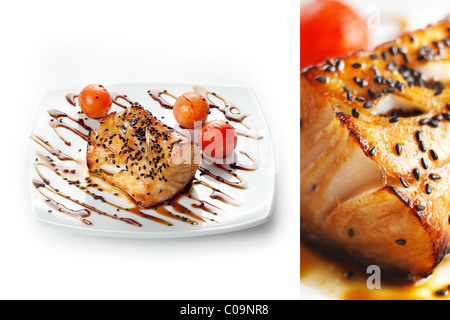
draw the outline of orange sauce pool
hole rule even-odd
[[[325,296],[332,299],[349,300],[450,300],[450,257],[448,257],[437,267],[431,276],[414,284],[397,284],[384,282],[381,274],[380,289],[369,289],[366,283],[371,274],[350,266],[324,255],[301,243],[300,254],[300,279],[303,287],[305,285],[315,289]],[[302,288],[302,295],[305,295],[306,290]],[[308,298],[306,295],[302,298]]]

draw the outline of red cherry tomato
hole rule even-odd
[[[188,92],[178,97],[174,104],[173,109],[173,113],[176,120],[182,127],[187,128],[194,128],[195,121],[199,121],[203,124],[206,120],[208,116],[209,112],[209,106],[205,98],[201,95],[195,92]]]
[[[89,117],[98,119],[103,117],[107,115],[112,105],[112,99],[108,91],[101,85],[96,84],[92,84],[85,87],[80,93],[78,97],[78,101],[83,112]]]
[[[301,8],[300,17],[300,64],[302,69],[310,65],[313,65],[323,61],[327,58],[344,55],[359,49],[367,49],[369,40],[368,29],[365,21],[360,17],[348,6],[338,1],[322,0],[317,0]]]
[[[234,127],[225,121],[219,120],[213,120],[204,125],[199,135],[199,141],[204,154],[211,158],[224,158],[231,154],[234,150],[236,146],[237,142],[237,135]]]

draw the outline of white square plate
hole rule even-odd
[[[197,200],[183,196],[178,202],[192,212],[193,216],[185,216],[169,206],[164,207],[179,217],[164,216],[152,209],[140,209],[141,212],[161,220],[165,223],[156,222],[131,211],[135,204],[124,194],[117,196],[118,191],[112,186],[101,185],[101,190],[92,187],[86,192],[64,179],[68,174],[57,175],[54,171],[55,167],[70,169],[70,161],[61,161],[47,150],[44,141],[53,147],[75,159],[84,159],[87,143],[83,138],[62,126],[54,128],[49,124],[56,125],[58,121],[75,129],[86,135],[88,131],[75,121],[71,121],[68,117],[53,118],[47,110],[56,109],[76,119],[82,119],[91,127],[95,128],[98,122],[79,113],[80,108],[72,105],[66,99],[66,94],[80,92],[82,88],[49,91],[45,97],[32,132],[34,136],[43,138],[38,144],[39,138],[31,139],[30,148],[30,185],[33,208],[37,219],[53,226],[94,235],[147,238],[181,237],[203,235],[234,231],[255,226],[266,222],[270,219],[275,187],[275,162],[270,132],[262,111],[252,90],[245,87],[202,85],[207,91],[215,94],[208,94],[210,101],[221,107],[225,107],[224,102],[216,97],[221,97],[233,103],[242,111],[249,113],[242,123],[254,130],[262,139],[250,138],[239,134],[235,155],[238,163],[248,166],[253,166],[252,157],[257,160],[257,170],[242,170],[234,168],[232,172],[238,174],[249,186],[245,189],[234,188],[198,171],[195,178],[221,191],[237,201],[239,205],[221,201],[219,198],[211,197],[213,190],[200,183],[192,185],[191,193]],[[119,92],[127,96],[129,100],[139,103],[165,124],[187,134],[193,133],[182,129],[177,124],[170,109],[164,108],[148,94],[148,90],[163,89],[175,96],[193,90],[194,86],[190,84],[156,83],[142,84],[104,85],[111,92]],[[50,169],[41,165],[37,166],[43,177],[35,169],[36,159],[48,156],[57,165]],[[211,165],[208,169],[221,175],[225,180],[237,181],[234,176]],[[223,112],[213,107],[207,120],[220,119],[226,120]],[[85,222],[65,212],[69,210],[86,210],[81,212],[88,215]],[[44,176],[49,182],[49,186],[36,188],[31,181],[43,181]],[[214,214],[198,207],[202,202],[213,209]],[[46,199],[47,197],[62,205],[62,211],[58,211],[53,202]],[[231,122],[235,127],[243,131],[248,130],[239,123]],[[114,104],[111,111],[123,111],[121,107]],[[125,219],[136,222],[141,225],[126,223]],[[164,95],[168,102],[173,103],[174,99]],[[95,207],[106,216],[88,208]],[[65,144],[64,140],[71,141],[71,146]],[[121,103],[126,104],[125,100],[117,99]],[[200,164],[206,168],[209,164]],[[61,194],[71,197],[66,199]]]

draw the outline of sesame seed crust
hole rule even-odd
[[[159,121],[139,104],[135,103],[129,108],[120,113],[114,112],[103,118],[98,129],[90,133],[87,151],[87,163],[89,170],[101,176],[126,192],[144,207],[149,207],[172,197],[191,181],[198,167],[200,154],[197,146],[191,141],[177,133],[171,128]]]

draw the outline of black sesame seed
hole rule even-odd
[[[434,119],[428,122],[429,127],[430,126],[436,128],[439,126],[439,121],[435,119]]]
[[[428,184],[426,184],[425,189],[425,190],[427,194],[431,194],[432,192],[432,187]]]
[[[414,170],[413,168],[413,172],[414,178],[418,181],[420,178],[420,172],[416,167]]]
[[[363,88],[368,85],[368,81],[367,80],[363,78],[364,79],[359,79],[358,77],[354,77],[353,80],[356,84],[362,88]]]
[[[353,271],[349,271],[345,273],[344,276],[345,278],[350,279],[354,279],[355,277],[355,273]]]
[[[368,152],[369,156],[374,156],[376,152],[376,146],[372,146],[374,147],[370,148]]]
[[[382,97],[384,94],[384,92],[382,91],[374,95],[374,99],[376,99]]]
[[[435,293],[435,294],[440,296],[444,296],[448,295],[448,291],[444,289],[439,289],[441,290],[437,290]]]
[[[355,100],[360,102],[364,102],[365,100],[365,98],[361,97],[356,97]]]
[[[354,68],[360,68],[361,66],[361,64],[359,63],[353,63],[352,66]]]
[[[353,96],[351,92],[352,91],[347,91],[347,97],[348,101],[352,101],[353,100]]]
[[[428,118],[424,118],[420,120],[419,123],[421,125],[426,125],[430,120]]]
[[[423,152],[427,151],[426,150],[426,147],[423,141],[420,141],[419,144],[419,149]]]
[[[428,169],[428,164],[425,158],[421,158],[421,162],[422,166],[424,169]]]
[[[417,141],[418,142],[422,141],[423,135],[421,131],[416,131],[415,136],[415,137]]]
[[[382,84],[384,83],[385,79],[381,76],[375,76],[373,79],[375,83]]]
[[[442,114],[443,118],[445,118],[446,120],[450,120],[450,113],[444,113]]]
[[[439,95],[443,92],[444,88],[445,87],[441,84],[439,85],[437,85],[435,89],[435,94],[434,94],[435,96]]]
[[[446,106],[447,109],[450,110],[450,103],[447,103]]]
[[[409,188],[409,184],[403,179],[405,178],[400,177],[400,179],[399,179],[401,183],[403,186],[403,187],[408,188]]]
[[[363,88],[367,86],[368,85],[368,81],[367,80],[363,78],[363,79],[360,80],[359,85],[362,89]]]
[[[441,179],[441,176],[437,174],[432,173],[429,175],[430,179],[434,180],[438,180]]]
[[[343,61],[341,60],[337,60],[336,63],[336,68],[340,71],[342,71],[343,70],[345,65]]]
[[[392,61],[391,61],[387,63],[387,69],[392,72],[394,72],[396,69],[396,63]]]
[[[396,47],[390,46],[388,49],[390,54],[392,55],[396,55],[397,53],[398,52]]]
[[[438,114],[438,115],[433,116],[432,119],[435,120],[442,121],[443,119],[443,115]]]
[[[402,151],[402,145],[398,143],[395,145],[395,148],[397,155],[401,155]]]
[[[350,92],[350,89],[348,85],[346,85],[342,88],[347,92]]]
[[[403,239],[398,239],[397,241],[396,239],[396,243],[399,245],[403,245],[402,246],[406,245],[407,241]]]
[[[375,54],[371,54],[369,57],[374,60],[379,59],[379,56]]]
[[[406,52],[403,48],[399,48],[398,51],[402,56],[404,60],[405,63],[409,63],[410,61],[410,60]]]
[[[416,205],[415,208],[416,210],[421,211],[425,210],[427,208],[425,206],[421,205]]]
[[[337,69],[332,65],[327,66],[325,69],[324,67],[324,71],[329,72],[333,72]]]
[[[352,115],[357,118],[359,118],[359,113],[357,109],[352,109]]]
[[[420,48],[419,47],[417,60],[430,60],[432,57],[431,53],[432,49],[429,47],[425,46]]]
[[[353,229],[349,229],[348,231],[348,235],[351,237],[355,236],[354,235],[354,230]]]
[[[365,102],[363,107],[366,109],[368,109],[372,107],[373,106],[373,102],[369,100],[370,101],[367,101]]]
[[[438,154],[432,149],[430,149],[430,154],[433,160],[438,160]]]
[[[315,80],[321,83],[323,83],[327,82],[327,77],[323,76],[319,76],[315,78]]]
[[[389,121],[390,123],[394,123],[399,121],[400,117],[399,119],[399,116],[395,115],[397,116],[392,116]]]

